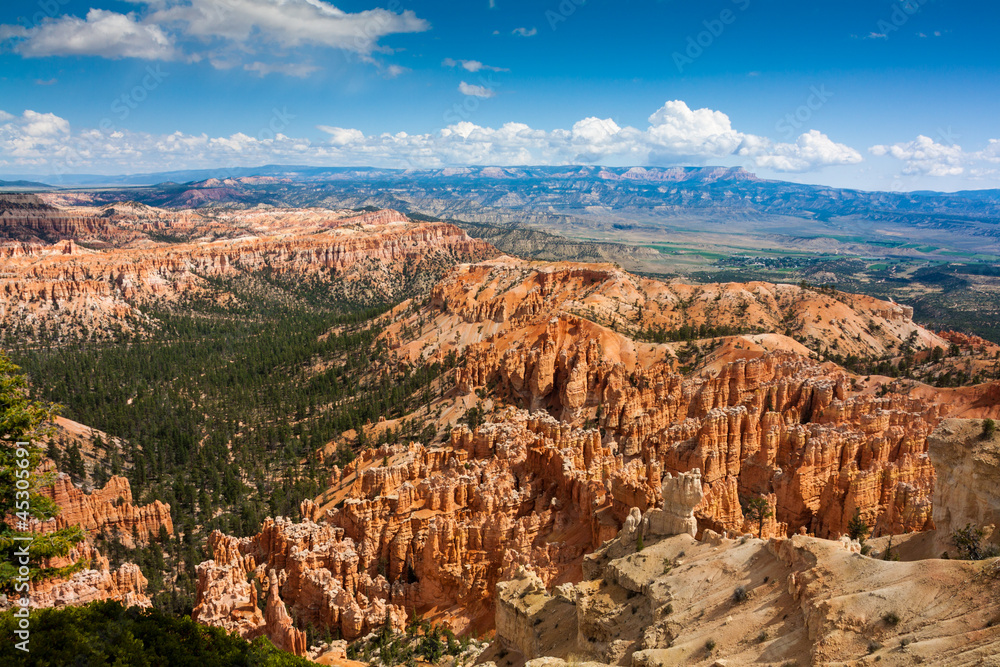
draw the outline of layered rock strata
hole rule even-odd
[[[33,523],[30,529],[34,532],[46,533],[71,526],[79,526],[93,538],[102,534],[119,539],[127,546],[133,547],[136,536],[142,543],[157,537],[162,526],[168,534],[173,534],[173,527],[169,504],[157,500],[147,505],[141,506],[135,504],[128,479],[120,476],[112,476],[104,487],[88,494],[73,484],[69,475],[55,471],[50,462],[46,462],[38,473],[53,476],[52,484],[42,487],[39,491],[41,495],[51,498],[60,509],[58,515],[47,521]]]
[[[156,325],[137,308],[153,300],[174,300],[183,295],[212,295],[215,289],[208,279],[240,279],[262,273],[278,277],[337,279],[336,288],[344,297],[375,301],[393,299],[405,284],[419,283],[422,275],[431,281],[456,262],[482,259],[497,254],[492,246],[474,239],[452,224],[432,222],[413,222],[395,211],[356,212],[313,209],[194,211],[166,211],[143,206],[121,204],[83,211],[102,224],[101,243],[72,227],[57,230],[60,240],[52,245],[28,245],[8,233],[14,224],[28,225],[26,213],[11,212],[6,228],[0,223],[0,240],[7,238],[5,271],[0,276],[0,321],[17,327],[21,337],[39,335],[43,328],[51,335],[104,337],[112,327],[133,334],[151,331]],[[88,250],[72,243],[82,238],[88,242]],[[60,210],[47,207],[49,219]]]
[[[60,529],[77,526],[85,532],[85,538],[65,555],[46,558],[37,565],[45,569],[58,569],[77,565],[83,567],[67,577],[56,577],[33,583],[30,598],[32,606],[36,608],[86,604],[98,600],[116,600],[127,606],[149,607],[152,603],[145,592],[147,581],[138,566],[132,563],[124,563],[112,570],[108,560],[94,545],[94,539],[100,535],[119,540],[128,547],[136,547],[136,540],[144,543],[156,538],[163,528],[169,534],[173,533],[170,506],[159,501],[143,506],[135,505],[127,478],[114,476],[103,488],[88,494],[72,484],[69,476],[55,470],[50,460],[44,460],[36,474],[43,479],[49,478],[52,482],[39,488],[39,494],[52,499],[60,510],[54,518],[44,521],[33,520],[28,526],[28,531],[40,536]],[[15,518],[7,516],[7,523],[14,525]],[[11,607],[9,599],[0,608]]]
[[[115,570],[110,569],[108,559],[87,543],[83,543],[70,552],[65,559],[53,559],[46,562],[46,566],[84,562],[85,568],[74,573],[67,579],[49,579],[33,585],[30,597],[32,607],[41,608],[84,605],[94,601],[111,600],[121,602],[124,606],[152,607],[151,602],[145,591],[148,582],[137,565],[125,562]]]

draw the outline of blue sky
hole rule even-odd
[[[744,166],[764,177],[869,189],[954,189],[1000,187],[1000,64],[995,33],[1000,13],[992,4],[935,0],[827,2],[577,0],[428,2],[416,0],[328,2],[321,0],[37,0],[0,6],[0,174],[125,173],[270,163],[426,167],[467,164],[588,163],[623,165],[723,164]]]

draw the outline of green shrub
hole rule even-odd
[[[959,558],[963,560],[982,560],[1000,556],[1000,549],[995,545],[985,542],[985,529],[981,527],[976,527],[968,523],[964,528],[959,529],[952,533],[951,541],[958,551]]]
[[[308,667],[309,661],[281,651],[262,636],[251,643],[222,629],[198,624],[188,617],[175,617],[153,609],[125,608],[116,601],[101,601],[86,606],[36,610],[32,612],[29,654],[16,649],[12,641],[0,642],[0,664],[12,667],[23,665],[118,665],[160,667],[240,667],[247,665],[266,667]],[[12,612],[0,614],[0,635],[10,638],[17,624]]]

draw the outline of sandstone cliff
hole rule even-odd
[[[87,494],[73,484],[69,475],[54,470],[50,461],[46,461],[38,473],[52,475],[52,483],[39,489],[41,494],[52,499],[61,510],[57,516],[47,521],[33,523],[31,530],[35,532],[46,533],[70,526],[79,526],[92,538],[103,534],[110,538],[115,537],[128,546],[134,546],[134,536],[143,542],[157,536],[162,526],[169,534],[173,534],[173,525],[169,505],[157,500],[150,504],[142,506],[134,504],[130,484],[126,478],[114,475],[104,487]]]
[[[603,475],[617,463],[600,444],[597,432],[575,429],[544,414],[510,410],[475,430],[457,429],[446,447],[398,446],[369,450],[331,480],[336,498],[323,507],[306,502],[301,525],[284,519],[268,520],[259,535],[241,540],[216,533],[209,539],[214,559],[200,565],[195,619],[251,635],[261,622],[244,614],[252,591],[245,579],[276,569],[282,597],[295,617],[320,627],[337,628],[344,639],[354,639],[383,624],[387,616],[401,629],[412,610],[455,608],[454,624],[461,629],[472,620],[492,618],[494,586],[521,564],[532,563],[551,582],[572,575],[585,551],[616,533],[614,525],[602,525],[592,510],[607,503]]]
[[[135,505],[129,483],[124,477],[112,477],[104,487],[88,494],[73,484],[69,476],[55,470],[50,460],[45,459],[36,473],[42,479],[51,481],[38,489],[39,494],[52,499],[59,508],[59,514],[46,521],[31,520],[28,531],[41,535],[74,526],[80,527],[85,533],[85,538],[65,555],[46,558],[38,565],[43,568],[83,567],[67,577],[50,578],[32,584],[31,603],[35,608],[85,604],[98,600],[116,600],[127,606],[152,606],[145,590],[148,582],[138,566],[132,563],[124,563],[112,570],[108,560],[94,545],[95,539],[99,536],[120,540],[127,547],[136,547],[135,539],[143,543],[156,538],[163,527],[171,535],[173,528],[169,505],[158,501],[142,506]],[[0,608],[8,608],[12,605],[8,599]],[[13,526],[13,517],[7,517],[7,522]]]
[[[32,607],[39,608],[83,605],[94,601],[107,600],[119,601],[125,606],[151,607],[152,603],[144,591],[148,582],[136,564],[124,563],[116,570],[111,570],[107,559],[85,541],[71,552],[65,559],[50,560],[44,564],[50,567],[79,562],[85,563],[85,568],[74,573],[67,579],[49,579],[34,584],[30,598]]]
[[[72,225],[53,232],[59,240],[51,245],[23,243],[11,230],[25,228],[33,219],[23,208],[7,211],[7,226],[0,225],[0,235],[6,267],[0,278],[0,321],[22,338],[40,335],[43,326],[49,335],[107,337],[115,327],[133,335],[153,330],[157,326],[136,307],[154,300],[172,301],[185,294],[216,295],[207,278],[244,278],[265,272],[297,282],[307,277],[326,279],[341,298],[375,302],[397,298],[399,291],[434,279],[455,262],[483,259],[497,252],[449,223],[412,222],[395,211],[356,212],[315,209],[267,209],[210,211],[170,211],[126,203],[97,208],[59,209],[39,204],[49,217],[71,210],[100,222],[102,233],[88,236]],[[74,244],[73,240],[87,240],[88,250]]]
[[[955,550],[949,539],[953,532],[968,525],[986,528],[991,543],[1000,544],[1000,479],[1000,437],[994,435],[989,438],[982,437],[982,420],[947,419],[942,422],[929,438],[929,454],[940,479],[934,494],[935,554]]]

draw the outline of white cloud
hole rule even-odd
[[[30,110],[26,110],[22,116],[20,128],[23,134],[32,137],[50,137],[68,134],[70,130],[70,126],[69,122],[62,118],[51,113],[40,113]]]
[[[971,156],[966,155],[960,146],[941,144],[924,135],[919,135],[915,140],[887,145],[875,145],[869,148],[869,152],[876,156],[888,156],[904,162],[903,173],[909,175],[952,176],[961,175],[964,171],[964,164]]]
[[[457,60],[450,58],[446,58],[442,61],[442,65],[453,68],[459,66],[468,71],[473,73],[483,70],[487,70],[497,72],[506,72],[510,69],[486,65],[479,61],[475,60]]]
[[[646,133],[655,162],[690,162],[736,155],[751,158],[757,166],[784,172],[803,172],[830,165],[855,164],[862,160],[861,154],[848,146],[831,141],[826,135],[814,130],[802,134],[795,143],[775,143],[765,137],[739,132],[733,128],[730,118],[723,112],[706,108],[691,110],[683,100],[669,101],[649,117],[650,126]]]
[[[391,79],[391,78],[395,78],[407,72],[412,71],[408,68],[394,64],[387,66],[381,69],[383,77]]]
[[[495,130],[466,121],[453,124],[435,133],[412,135],[406,133],[365,136],[359,133],[348,136],[342,128],[320,128],[332,135],[331,143],[346,152],[353,150],[366,158],[382,160],[379,164],[431,167],[453,164],[560,164],[613,162],[627,164],[697,164],[746,158],[758,166],[781,172],[804,172],[832,165],[856,164],[862,161],[861,153],[815,130],[804,133],[793,143],[775,143],[768,138],[736,131],[725,113],[708,109],[691,109],[682,100],[668,102],[649,117],[650,126],[644,130],[620,125],[613,120],[590,117],[578,121],[570,129],[536,130],[520,123],[508,123]]]
[[[380,8],[349,13],[323,0],[128,0],[143,7],[144,12],[123,14],[92,8],[84,19],[69,15],[46,19],[36,26],[0,25],[0,45],[7,44],[23,57],[91,55],[107,58],[138,58],[150,60],[206,60],[217,69],[229,69],[239,65],[262,76],[274,72],[302,78],[318,68],[309,65],[269,62],[260,55],[307,46],[329,47],[357,54],[361,60],[376,63],[384,75],[395,76],[405,70],[397,65],[385,67],[375,61],[372,54],[392,52],[379,43],[382,38],[395,34],[420,32],[430,29],[430,24],[409,10],[398,13]]]
[[[719,157],[732,154],[740,145],[744,136],[733,129],[729,118],[725,113],[704,108],[692,111],[683,100],[667,101],[661,108],[648,117],[650,127],[648,131],[650,141],[659,153],[670,156],[688,156]]]
[[[363,133],[359,130],[331,126],[319,125],[318,129],[331,135],[330,142],[332,145],[341,146],[362,142],[365,138]]]
[[[7,25],[0,26],[0,42],[11,42],[15,51],[25,57],[68,56],[98,56],[111,59],[134,58],[153,60],[174,60],[180,56],[173,39],[156,24],[143,24],[132,12],[126,15],[99,9],[91,9],[84,20],[73,16],[64,16],[54,19],[47,19],[35,27],[29,28]]]
[[[535,27],[530,28],[522,27],[518,27],[512,31],[512,34],[522,37],[529,37],[537,35],[537,28]]]
[[[274,63],[270,64],[257,61],[249,64],[244,65],[244,69],[255,73],[262,77],[272,73],[278,73],[288,76],[300,78],[304,78],[319,68],[316,66],[304,63]]]
[[[437,131],[417,134],[402,132],[367,135],[358,129],[329,125],[316,126],[326,137],[320,142],[284,135],[288,123],[266,124],[257,131],[218,137],[177,133],[158,135],[125,131],[71,130],[67,122],[55,116],[28,111],[19,117],[0,114],[0,165],[44,165],[64,172],[83,171],[131,172],[217,166],[223,164],[305,163],[338,166],[435,167],[455,165],[581,164],[673,165],[682,164],[752,164],[774,171],[803,172],[828,166],[860,163],[861,154],[815,130],[804,133],[793,143],[776,143],[769,138],[737,131],[726,114],[712,109],[691,109],[683,101],[673,100],[651,114],[647,128],[625,126],[610,118],[586,117],[566,128],[542,130],[511,121],[495,128],[478,125],[467,120],[453,123]],[[464,93],[493,94],[491,90],[464,83]],[[991,149],[1000,162],[1000,146]]]
[[[990,139],[986,147],[975,154],[978,159],[984,160],[995,163],[1000,162],[1000,140],[996,139]]]
[[[779,143],[765,150],[754,160],[758,166],[784,172],[800,172],[809,171],[819,166],[856,164],[864,160],[859,152],[845,145],[834,142],[826,135],[816,130],[812,130],[799,136],[795,143]]]
[[[482,98],[490,98],[494,97],[496,93],[493,90],[483,86],[473,84],[469,84],[464,81],[459,84],[458,91],[464,95]]]
[[[65,153],[70,135],[70,125],[68,121],[51,113],[40,113],[26,109],[20,117],[0,111],[0,164],[13,164],[34,165],[49,162]]]
[[[154,23],[175,26],[185,34],[205,40],[220,39],[247,47],[258,40],[277,44],[283,47],[297,47],[303,45],[317,45],[341,49],[367,55],[380,49],[378,40],[391,34],[422,32],[431,26],[410,9],[398,14],[385,9],[373,9],[350,14],[322,0],[186,0],[179,2],[171,0],[153,0],[148,3],[157,9],[148,18]]]

